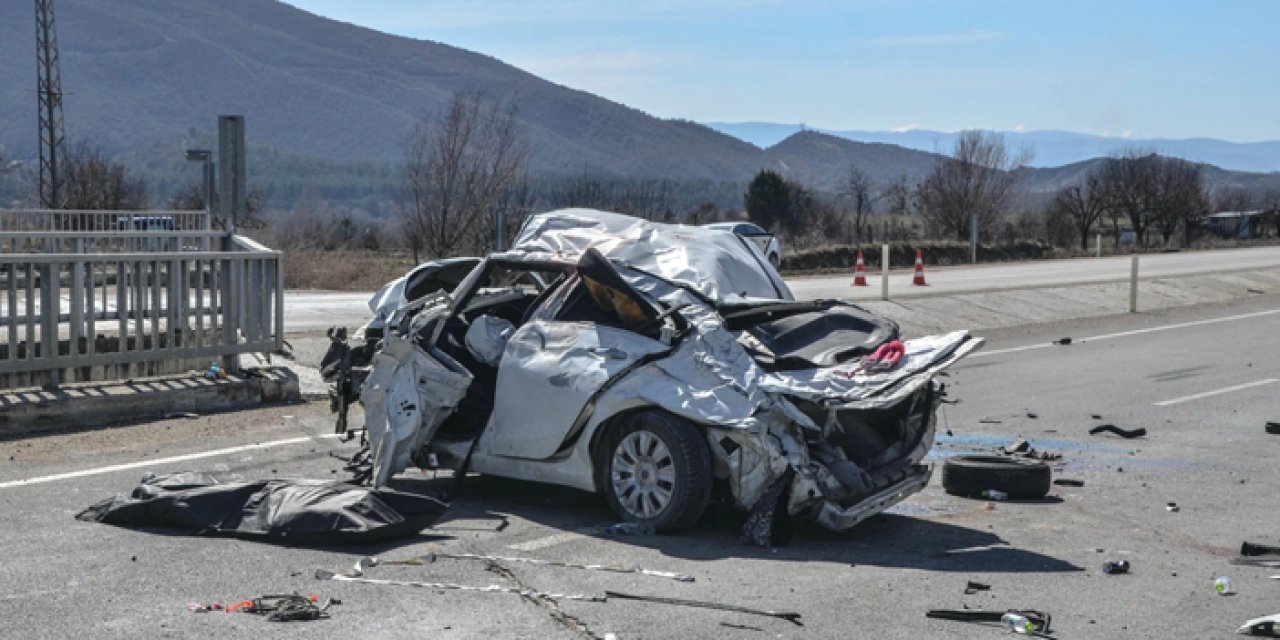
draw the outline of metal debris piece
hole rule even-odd
[[[991,585],[972,581],[968,581],[964,590],[965,595],[971,595],[981,591],[987,591],[991,589]]]
[[[1180,512],[1180,507],[1174,502],[1168,502],[1166,506],[1167,511],[1172,512]]]
[[[984,424],[1002,424],[1001,420],[990,418],[982,418],[977,422]]]
[[[1039,460],[1055,460],[1060,459],[1062,455],[1056,452],[1036,449],[1026,440],[1021,438],[1016,440],[1010,445],[997,448],[997,452],[1011,456]]]
[[[1105,424],[1094,427],[1089,430],[1089,434],[1096,435],[1105,432],[1114,434],[1124,438],[1129,439],[1146,436],[1147,432],[1145,428],[1139,428],[1128,430],[1120,428],[1113,424]]]
[[[1072,337],[1064,337],[1052,342],[1056,345],[1068,346],[1072,344]]]
[[[738,624],[722,621],[719,624],[722,626],[729,628],[747,630],[761,631],[762,633],[764,630],[763,628],[747,625]]]
[[[1085,485],[1084,480],[1067,478],[1058,478],[1053,481],[1053,484],[1061,486],[1081,487]]]
[[[1109,561],[1103,564],[1102,573],[1112,575],[1128,573],[1130,568],[1130,563],[1126,560],[1119,560],[1117,561]]]
[[[1035,634],[1046,634],[1050,633],[1051,617],[1049,613],[1032,610],[984,611],[978,610],[953,610],[931,609],[926,612],[926,617],[930,618],[966,622],[1001,622],[1002,617],[1007,613],[1017,614],[1026,618],[1035,625]]]
[[[534,590],[492,585],[482,587],[449,583],[440,583],[376,579],[364,577],[358,577],[341,574],[326,570],[318,569],[315,575],[316,579],[393,586],[406,586],[432,589],[495,593],[509,593],[531,598],[546,598],[554,600],[564,599],[591,602],[607,602],[606,597],[588,595],[549,593]]]
[[[1265,428],[1266,433],[1276,435],[1280,435],[1280,422],[1270,421],[1266,423]]]
[[[1256,543],[1246,542],[1242,543],[1240,554],[1244,556],[1280,555],[1280,547]]]
[[[1273,614],[1273,615],[1252,619],[1245,622],[1236,632],[1238,634],[1265,637],[1280,637],[1280,631],[1276,630],[1276,626],[1280,621],[1280,614]]]
[[[637,574],[670,579],[682,582],[695,582],[695,577],[684,573],[644,569],[638,565],[629,567],[614,565],[582,564],[521,557],[492,556],[466,553],[433,552],[403,560],[377,560],[369,566],[376,566],[377,564],[422,566],[433,563],[438,559],[475,560],[490,562],[509,562],[607,572]]]
[[[659,596],[638,595],[609,591],[605,591],[606,598],[627,599],[674,605],[734,612],[770,617],[786,620],[798,626],[804,626],[800,620],[801,614],[797,612],[766,610],[709,602],[671,598]]]

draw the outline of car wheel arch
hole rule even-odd
[[[596,493],[604,494],[605,488],[602,473],[604,458],[609,452],[605,452],[605,444],[612,429],[634,415],[649,412],[655,412],[665,414],[683,421],[693,426],[706,441],[709,425],[678,414],[660,406],[651,404],[643,404],[626,407],[612,413],[607,417],[597,422],[590,435],[588,443],[588,450]],[[711,455],[713,466],[716,461],[716,456],[714,452]]]

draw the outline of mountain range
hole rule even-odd
[[[996,132],[1003,136],[1007,145],[1014,149],[1029,148],[1035,153],[1029,165],[1037,167],[1055,167],[1117,154],[1133,149],[1181,158],[1230,170],[1252,172],[1280,172],[1280,141],[1240,143],[1208,138],[1170,139],[1096,135],[1054,130]],[[857,142],[889,144],[922,151],[946,154],[953,148],[959,132],[947,132],[913,128],[891,131],[843,130],[815,129],[797,125],[762,122],[708,122],[708,126],[762,148],[769,148],[798,132],[815,131]]]
[[[589,93],[552,83],[494,58],[441,43],[395,36],[314,15],[277,0],[56,0],[67,136],[114,156],[139,158],[139,166],[180,165],[184,147],[209,144],[218,114],[244,114],[252,162],[295,157],[364,166],[388,166],[402,159],[417,120],[441,115],[456,91],[477,90],[491,98],[518,102],[521,129],[531,148],[530,171],[542,175],[590,175],[745,183],[758,169],[769,168],[823,190],[833,190],[854,164],[878,182],[923,176],[950,147],[950,134],[935,132],[822,132],[768,123],[712,124],[659,118]],[[36,155],[35,61],[32,4],[23,0],[0,2],[0,141],[15,158],[30,159]],[[1034,143],[1039,165],[1062,163],[1066,166],[1026,170],[1032,190],[1047,190],[1089,169],[1081,160],[1111,151],[1095,137],[1059,132],[1008,134],[1011,144]],[[1280,142],[1239,145],[1217,141],[1168,141],[1197,144],[1219,155],[1194,156],[1174,146],[1153,148],[1225,167],[1272,171],[1280,169]],[[1264,175],[1213,169],[1212,184],[1280,183],[1280,174]],[[270,149],[271,153],[253,154],[253,148]]]

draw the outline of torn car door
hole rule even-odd
[[[372,369],[361,391],[361,399],[366,416],[366,432],[373,461],[371,481],[374,487],[383,486],[392,476],[408,467],[414,456],[433,436],[437,428],[454,409],[465,394],[473,376],[453,358],[433,347],[428,354],[410,338],[394,334],[384,339],[381,351],[374,357]]]

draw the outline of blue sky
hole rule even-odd
[[[1053,129],[1138,138],[1213,137],[1236,141],[1280,140],[1280,2],[1263,0],[1202,2],[1111,0],[1106,2],[911,0],[822,1],[732,0],[544,0],[455,0],[287,0],[311,12],[387,32],[436,41],[484,53],[564,85],[585,90],[656,115],[704,121],[771,121],[831,129],[889,130],[909,127],[942,130],[981,128],[1007,131]]]

